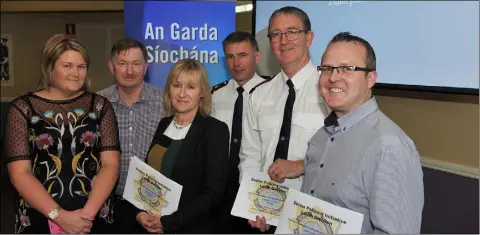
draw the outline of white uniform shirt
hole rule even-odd
[[[212,117],[224,122],[228,125],[229,132],[231,137],[232,127],[233,115],[235,103],[238,96],[237,88],[239,87],[238,83],[234,79],[230,79],[227,84],[223,87],[215,91],[212,96],[212,107],[213,105]],[[249,91],[258,84],[266,80],[256,74],[248,82],[243,85],[244,90],[243,95],[243,105],[242,120],[244,120],[247,109],[249,97]]]
[[[286,81],[289,79],[282,70],[270,81],[257,87],[250,95],[250,103],[243,122],[242,143],[240,151],[240,181],[244,171],[266,172],[273,161],[275,152],[277,145],[282,124],[285,105],[289,91]],[[319,77],[319,73],[314,65],[310,62],[291,78],[296,91],[296,97],[292,113],[292,123],[290,139],[287,160],[303,160],[306,154],[308,142],[313,135],[323,126],[324,120],[328,114],[328,110],[321,97],[318,91],[317,84]],[[297,178],[301,182],[303,177]]]

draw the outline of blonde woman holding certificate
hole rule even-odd
[[[147,156],[147,163],[165,176],[183,186],[177,211],[169,215],[161,216],[143,211],[136,214],[136,219],[148,232],[157,233],[161,232],[168,233],[215,233],[217,227],[215,223],[218,219],[219,206],[223,200],[227,175],[227,166],[229,154],[229,132],[226,124],[210,116],[211,110],[211,96],[207,73],[204,67],[198,61],[190,59],[178,61],[169,73],[164,92],[164,105],[167,116],[160,121]]]

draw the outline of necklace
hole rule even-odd
[[[180,125],[176,122],[176,118],[173,119],[173,124],[176,129],[183,129],[183,128],[188,126],[190,124],[188,124],[184,126]]]

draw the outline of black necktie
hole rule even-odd
[[[243,102],[243,96],[242,94],[244,90],[243,86],[237,88],[238,96],[235,103],[233,115],[232,128],[230,148],[230,162],[234,168],[238,171],[239,159],[239,153],[242,136],[242,124]]]
[[[289,88],[289,92],[285,106],[284,111],[283,120],[280,133],[279,139],[275,153],[274,157],[274,161],[279,158],[287,159],[288,153],[289,144],[291,129],[291,123],[293,106],[295,101],[295,91],[294,86],[290,78],[286,83]]]

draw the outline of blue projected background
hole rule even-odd
[[[364,38],[370,42],[376,53],[377,59],[378,83],[429,86],[479,89],[479,1],[473,1],[256,1],[256,35],[258,41],[268,41],[266,37],[269,18],[273,11],[284,6],[291,5],[301,8],[309,15],[315,35],[313,44],[310,49],[313,63],[318,65],[328,42],[336,33],[347,31]],[[259,69],[261,75],[272,75],[278,72],[278,67],[272,66],[274,59],[270,52],[261,54],[263,60]],[[271,51],[268,43],[260,43],[262,52]],[[262,56],[269,53],[271,56]]]
[[[175,63],[182,58],[193,58],[199,60],[206,67],[211,85],[216,84],[228,79],[228,73],[223,52],[222,41],[227,35],[235,30],[235,1],[124,1],[125,36],[134,38],[144,43],[149,54],[149,69],[146,77],[146,81],[158,87],[164,87],[168,73]]]

